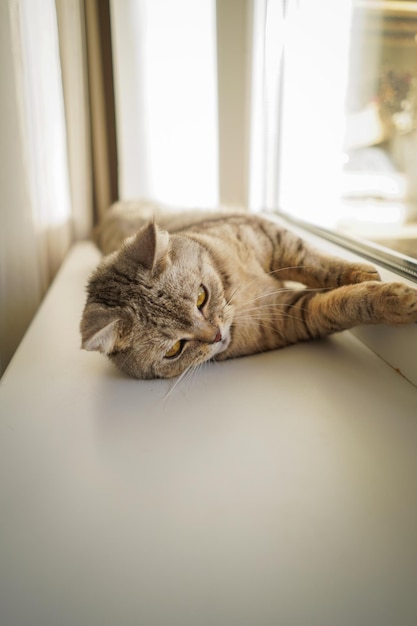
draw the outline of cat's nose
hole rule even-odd
[[[198,325],[196,325],[195,330],[194,338],[200,341],[205,343],[212,344],[220,342],[222,338],[221,332],[217,325],[211,323],[203,319],[198,321]]]
[[[217,343],[221,341],[222,341],[222,336],[220,331],[218,331],[213,341],[213,343]]]

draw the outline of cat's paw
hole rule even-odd
[[[379,281],[381,280],[380,276],[378,272],[372,265],[366,264],[350,264],[345,267],[340,276],[341,284],[346,285],[351,284],[355,284],[370,281]]]
[[[381,299],[381,306],[385,323],[395,325],[405,324],[417,322],[417,289],[412,288],[402,283],[389,283],[384,286],[383,296]]]

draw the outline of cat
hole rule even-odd
[[[326,255],[312,247],[294,233],[267,216],[238,211],[176,213],[148,203],[121,203],[112,206],[97,233],[97,241],[105,256],[88,281],[87,298],[81,321],[82,348],[106,354],[125,374],[141,379],[176,377],[192,367],[209,360],[222,360],[280,348],[300,341],[311,340],[363,324],[405,324],[417,321],[417,291],[402,283],[382,283],[375,267],[362,263],[354,263]]]

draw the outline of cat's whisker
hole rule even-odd
[[[239,321],[243,319],[250,320],[262,320],[279,319],[288,317],[289,313],[286,311],[268,311],[264,312],[257,309],[253,309],[252,311],[241,311],[234,317],[235,321]]]
[[[190,370],[189,375],[187,378],[187,392],[194,385],[195,381],[198,377],[204,365],[205,361],[204,361],[193,365],[193,366]]]
[[[310,292],[322,292],[327,290],[331,290],[333,288],[302,288],[298,290],[294,290],[293,288],[283,287],[276,289],[265,292],[243,302],[239,303],[241,307],[251,303],[268,297],[277,295],[281,295],[285,293],[293,293],[297,291],[305,293]],[[280,305],[285,306],[287,303],[271,303],[272,306]]]
[[[180,381],[182,386],[187,386],[186,392],[188,392],[201,370],[205,367],[208,361],[206,360],[199,363],[189,366],[184,374],[185,374],[184,378]]]
[[[278,268],[269,272],[267,272],[268,275],[272,275],[278,273],[290,270],[301,269],[308,269],[312,267],[311,265],[307,264],[302,264],[304,265],[299,265],[287,266],[280,268]]]
[[[269,324],[265,319],[259,319],[261,320],[257,320],[261,323],[259,325],[263,328],[268,329],[274,333],[276,333],[282,337],[284,337],[284,334],[283,329],[280,328],[276,325],[272,323],[272,320]],[[248,322],[247,324],[249,328],[253,322],[253,320],[246,320]],[[243,319],[243,323],[245,322],[245,319],[244,321]]]
[[[177,390],[178,392],[178,388],[186,381],[187,377],[190,373],[190,370],[194,369],[196,367],[192,364],[191,364],[175,379],[171,387],[167,392],[163,398],[164,402],[165,401]]]
[[[235,316],[235,320],[241,322],[241,321],[252,322],[256,321],[259,322],[265,321],[266,322],[276,320],[291,319],[295,319],[299,320],[300,316],[291,314],[287,311],[269,311],[266,315],[259,311],[259,313],[256,307],[252,312],[248,311],[244,311],[240,312]],[[306,308],[298,307],[298,311],[308,312]]]
[[[278,329],[277,323],[289,319],[299,320],[300,318],[296,316],[287,315],[283,315],[274,319],[267,320],[261,317],[257,318],[239,318],[239,322],[246,325],[249,329],[253,323],[256,322],[263,327],[268,327],[274,330]]]
[[[243,309],[235,313],[234,319],[241,319],[242,315],[252,319],[259,318],[259,319],[286,316],[288,316],[290,309],[296,308],[300,311],[307,311],[307,309],[295,304],[293,305],[289,303],[280,303],[271,305],[267,304]]]
[[[273,303],[269,304],[265,304],[243,309],[242,309],[241,313],[245,314],[251,314],[254,312],[264,313],[263,312],[274,314],[272,313],[280,313],[283,311],[295,308],[302,311],[307,311],[307,308],[300,307],[298,303],[293,304],[289,303]],[[240,313],[236,313],[235,317],[239,315]]]
[[[255,304],[256,305],[250,307],[246,306],[241,309],[243,311],[253,311],[269,309],[273,310],[283,308],[294,306],[290,303],[282,302],[271,302],[267,303]],[[246,303],[249,304],[253,304],[250,302]]]
[[[270,271],[265,273],[267,275],[272,276],[281,272],[290,270],[301,269],[308,269],[311,265],[295,265],[293,266],[289,266]],[[237,286],[229,297],[228,302],[231,303],[234,296],[240,291],[248,289],[252,284],[258,280],[258,276],[244,285]],[[291,289],[286,289],[289,290]]]
[[[189,375],[187,378],[187,383],[188,385],[187,390],[189,390],[194,383],[194,382],[198,375],[201,369],[204,364],[204,362],[194,365],[191,369]]]

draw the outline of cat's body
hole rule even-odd
[[[98,234],[99,244],[106,256],[89,281],[88,296],[81,323],[83,348],[106,353],[121,370],[137,378],[173,377],[202,362],[212,359],[221,360],[283,347],[298,341],[313,339],[361,324],[403,324],[417,321],[417,291],[399,283],[381,283],[375,269],[370,265],[349,263],[314,250],[299,237],[267,218],[242,212],[174,213],[149,204],[121,203],[110,211]],[[306,288],[287,286],[285,281],[296,281]]]

